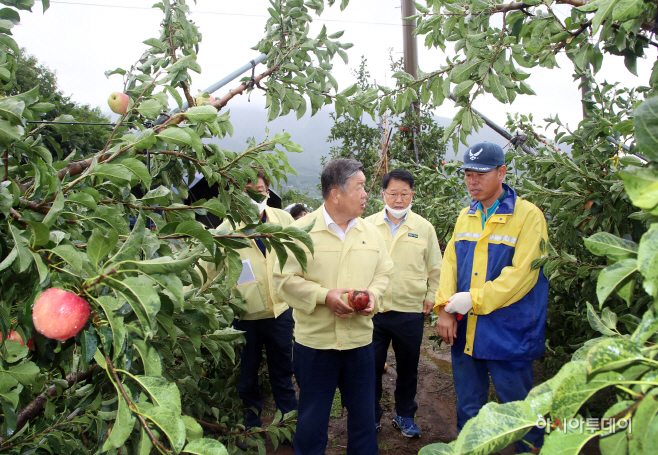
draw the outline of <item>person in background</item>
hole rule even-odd
[[[436,232],[430,222],[410,210],[414,193],[414,179],[411,173],[402,169],[394,169],[382,178],[382,196],[386,209],[367,218],[369,222],[376,226],[386,241],[387,249],[395,265],[393,279],[383,299],[382,310],[373,317],[373,342],[376,372],[375,425],[378,432],[382,430],[381,423],[383,412],[380,402],[382,395],[382,381],[388,349],[391,344],[395,353],[397,376],[395,394],[396,415],[392,423],[406,437],[420,437],[420,431],[413,421],[418,407],[415,398],[417,387],[418,368],[425,316],[431,312],[439,282],[441,263],[441,254]]]
[[[366,206],[365,178],[361,162],[348,159],[336,159],[326,164],[321,175],[322,194],[324,201],[322,207],[291,225],[300,228],[312,225],[309,234],[314,244],[314,255],[305,247],[307,263],[305,272],[294,256],[290,255],[281,272],[277,263],[274,268],[274,283],[278,293],[294,310],[295,325],[294,364],[295,377],[300,390],[298,419],[294,447],[296,455],[321,455],[325,453],[328,439],[328,426],[331,408],[336,388],[340,389],[342,400],[348,412],[348,431],[347,454],[376,455],[378,451],[375,427],[366,422],[374,422],[375,370],[372,340],[372,319],[387,288],[393,271],[393,263],[388,253],[384,239],[373,225],[359,218]],[[352,309],[344,299],[352,289],[368,291],[368,306],[359,312]]]
[[[296,203],[290,210],[290,215],[294,218],[292,219],[297,220],[307,215],[308,213],[304,205],[300,203]]]
[[[235,289],[240,292],[247,305],[247,312],[241,320],[235,320],[233,325],[237,329],[245,332],[246,343],[241,352],[241,372],[238,387],[239,394],[245,408],[245,428],[261,427],[262,398],[258,376],[264,346],[266,350],[270,383],[277,408],[284,414],[297,409],[297,400],[292,381],[292,355],[293,325],[292,310],[275,292],[271,278],[273,273],[276,255],[267,251],[263,242],[259,238],[249,240],[251,247],[237,250],[242,260],[243,269]],[[251,201],[258,207],[261,222],[275,224],[286,227],[293,223],[292,217],[285,211],[267,206],[270,183],[263,172],[259,170],[257,183],[249,182],[246,187],[266,196],[262,202]],[[203,263],[209,279],[204,287],[207,287],[219,273],[212,263]]]
[[[525,399],[533,384],[533,362],[544,354],[549,283],[541,269],[532,269],[532,262],[547,254],[548,235],[545,216],[535,205],[520,198],[514,190],[503,182],[507,171],[503,149],[496,144],[484,142],[473,145],[465,154],[463,167],[466,186],[473,199],[470,205],[460,213],[451,239],[446,248],[434,309],[439,316],[436,327],[438,335],[451,346],[453,376],[457,399],[458,432],[487,403],[490,377],[502,403]],[[543,430],[535,427],[516,444],[517,452],[538,451],[543,442]],[[459,321],[454,317],[458,314],[464,316]]]

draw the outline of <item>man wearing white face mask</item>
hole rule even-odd
[[[392,423],[406,438],[420,437],[420,431],[413,421],[418,406],[415,400],[417,385],[417,374],[425,315],[430,313],[434,304],[434,296],[438,288],[442,258],[435,229],[428,221],[411,211],[413,195],[414,179],[410,172],[396,168],[382,178],[382,197],[386,205],[384,210],[365,219],[377,227],[383,236],[394,264],[394,275],[383,299],[382,308],[373,318],[373,342],[376,372],[375,423],[377,431],[381,431],[381,419],[383,411],[379,403],[382,395],[382,376],[389,346],[392,342],[397,364],[397,379],[395,393],[396,416]]]
[[[238,388],[245,410],[245,425],[247,429],[261,426],[262,399],[258,375],[264,346],[266,350],[270,383],[277,408],[284,414],[297,409],[297,402],[292,380],[293,369],[292,362],[293,319],[292,310],[277,294],[272,283],[272,276],[276,254],[268,252],[263,242],[259,239],[252,239],[250,248],[238,249],[243,265],[243,270],[235,288],[239,291],[247,304],[247,312],[241,320],[234,320],[234,327],[245,332],[246,344],[241,353],[241,372]],[[270,183],[263,172],[259,170],[257,183],[249,182],[246,187],[266,196],[262,202],[251,201],[258,207],[261,221],[286,227],[293,223],[293,218],[285,211],[267,206]],[[208,277],[208,284],[219,274],[212,263],[205,265]],[[251,408],[258,410],[256,414]]]

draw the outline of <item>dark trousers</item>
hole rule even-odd
[[[417,388],[418,366],[423,333],[424,319],[424,313],[407,313],[392,311],[376,314],[373,318],[374,329],[373,334],[373,346],[374,350],[376,379],[375,386],[375,422],[380,422],[383,412],[380,402],[382,395],[382,379],[389,346],[392,343],[397,365],[397,373],[396,388],[394,393],[396,413],[402,417],[414,418],[418,405],[415,401]]]
[[[241,353],[241,373],[238,387],[238,391],[245,407],[245,424],[247,428],[261,426],[262,396],[258,379],[258,374],[262,358],[263,345],[266,350],[270,383],[277,408],[284,414],[298,408],[296,396],[292,381],[292,350],[293,328],[292,308],[275,318],[251,320],[234,321],[234,327],[239,330],[245,331],[246,344]],[[250,408],[256,408],[256,413]]]
[[[466,318],[459,324],[457,337],[451,351],[454,384],[457,397],[458,433],[470,418],[476,416],[481,408],[487,403],[490,383],[490,376],[497,393],[503,403],[525,399],[533,385],[533,361],[488,360],[482,359],[475,359],[469,355],[464,353],[466,333]],[[535,426],[522,439],[537,447],[542,447],[544,430]],[[517,453],[528,452],[533,448],[520,441],[515,443]]]
[[[328,427],[331,408],[336,388],[340,390],[343,403],[348,411],[348,430],[347,455],[377,455],[378,449],[374,420],[374,411],[373,407],[375,370],[372,344],[362,347],[343,351],[314,349],[295,343],[293,360],[296,380],[300,390],[298,419],[294,445],[294,455],[324,455],[328,440]]]

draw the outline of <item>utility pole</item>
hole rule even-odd
[[[418,57],[417,42],[416,37],[413,33],[416,28],[416,20],[410,21],[403,20],[416,14],[416,9],[413,0],[401,0],[401,10],[403,30],[403,55],[404,71],[417,79]],[[417,143],[417,124],[416,120],[420,118],[420,110],[417,102],[413,102],[412,105],[415,116],[412,129],[414,150],[417,165],[419,162],[419,155]]]

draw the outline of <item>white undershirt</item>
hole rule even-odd
[[[323,203],[323,212],[325,223],[327,227],[331,227],[332,229],[344,243],[346,235],[349,230],[357,225],[356,219],[349,220],[348,225],[346,230],[344,231],[336,224],[328,213]]]

